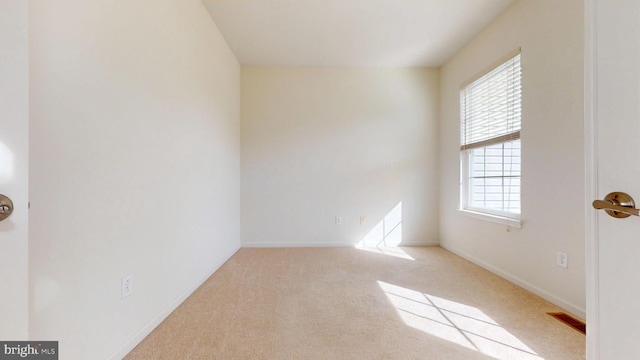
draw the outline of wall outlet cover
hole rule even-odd
[[[559,251],[557,253],[557,265],[563,268],[567,269],[568,267],[568,257],[567,253]]]
[[[123,299],[129,296],[133,293],[133,275],[131,274],[126,276],[121,279],[121,298]]]

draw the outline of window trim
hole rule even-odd
[[[507,226],[511,228],[515,228],[519,229],[522,228],[522,218],[513,218],[507,217],[500,215],[496,215],[485,212],[480,212],[469,209],[460,208],[458,211],[461,214],[473,218],[483,220],[500,224]]]
[[[461,143],[460,150],[460,199],[458,211],[462,214],[471,217],[502,224],[510,227],[519,228],[522,226],[521,213],[513,213],[471,206],[470,201],[469,189],[470,185],[470,160],[468,159],[471,153],[470,150],[476,149],[520,139],[521,128],[518,130],[492,138],[472,143],[466,144]],[[521,55],[521,48],[518,48],[504,56],[489,67],[479,73],[461,86],[460,95],[460,132],[465,131],[462,126],[464,120],[462,110],[466,100],[464,95],[467,87],[518,55]],[[522,183],[520,183],[520,192],[522,188]],[[520,203],[520,211],[522,207]]]

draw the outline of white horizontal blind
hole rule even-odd
[[[521,118],[521,78],[520,53],[514,56],[463,88],[461,95],[461,149],[466,178],[463,182],[463,208],[473,211],[510,217],[519,217],[520,212],[521,148],[520,140]]]
[[[461,149],[470,149],[520,138],[521,120],[521,76],[520,53],[513,57],[465,87],[463,91],[462,114]]]

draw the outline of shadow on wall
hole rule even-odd
[[[376,224],[373,228],[362,240],[357,243],[356,248],[363,250],[410,260],[415,260],[404,251],[398,247],[402,242],[402,202],[399,202],[393,209],[386,214],[380,222]]]

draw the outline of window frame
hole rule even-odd
[[[465,110],[467,92],[470,86],[480,81],[484,81],[486,76],[495,70],[517,57],[521,55],[521,49],[518,48],[502,58],[488,69],[477,75],[461,87],[460,96],[460,193],[459,211],[466,215],[503,224],[514,227],[521,227],[522,194],[522,173],[520,167],[519,176],[520,180],[519,189],[519,212],[501,211],[489,208],[473,206],[471,196],[471,189],[472,184],[471,169],[473,162],[471,158],[475,149],[480,149],[499,144],[504,144],[515,141],[520,141],[520,166],[522,150],[520,137],[522,117],[521,109],[522,103],[522,92],[519,96],[520,111],[519,126],[516,131],[508,131],[486,139],[478,141],[466,141],[468,128],[466,127],[468,123]],[[522,67],[520,62],[519,68],[520,72],[519,76],[520,88],[520,92],[522,88]],[[505,178],[503,170],[503,179]]]

